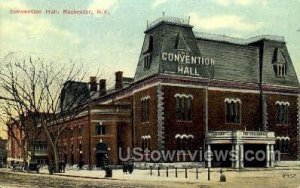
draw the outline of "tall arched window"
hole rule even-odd
[[[240,99],[231,99],[227,98],[224,100],[225,104],[225,110],[226,116],[225,114],[226,119],[226,123],[240,123],[241,119],[241,103]]]
[[[279,124],[288,124],[288,111],[289,111],[288,109],[290,105],[290,103],[288,102],[281,101],[277,101],[275,102],[276,108],[276,123]]]
[[[150,98],[148,95],[147,97],[143,97],[141,100],[141,121],[144,122],[148,122],[149,120],[149,102]]]
[[[191,95],[179,94],[177,94],[174,96],[176,101],[175,102],[176,119],[178,120],[185,121],[191,121],[192,119],[192,102],[193,96]]]

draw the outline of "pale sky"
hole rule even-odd
[[[300,72],[300,0],[179,0],[86,0],[0,0],[0,59],[12,54],[21,54],[26,57],[34,56],[55,61],[59,64],[74,61],[80,61],[90,69],[100,68],[109,74],[122,69],[125,76],[133,76],[136,67],[144,36],[147,20],[152,21],[161,16],[164,11],[166,16],[185,17],[191,16],[191,23],[194,27],[194,31],[213,33],[244,38],[265,34],[284,36],[299,79]],[[62,15],[62,9],[93,10],[94,14],[90,16],[78,15]],[[11,10],[32,10],[43,10],[41,15],[11,14]],[[54,10],[61,11],[60,15],[46,15],[44,10]],[[99,15],[95,14],[96,9],[101,10],[105,9],[110,12],[106,15]]]

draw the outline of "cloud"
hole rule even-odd
[[[256,23],[250,22],[249,22],[240,16],[234,15],[218,15],[207,17],[201,17],[195,12],[193,12],[188,15],[191,17],[191,24],[192,24],[202,29],[212,31],[210,30],[225,29],[229,29],[239,31],[254,31],[262,27],[263,23],[261,22]]]
[[[166,0],[153,0],[151,5],[153,9],[154,8],[155,8],[162,4],[164,4],[164,3],[168,1]]]
[[[215,0],[215,1],[218,5],[225,6],[237,5],[242,6],[259,5],[267,5],[268,1],[269,0],[259,0],[261,1],[253,0]]]
[[[118,5],[119,5],[118,0],[93,0],[89,5],[87,9],[89,10],[93,10],[102,9],[109,10],[111,12],[116,9]]]
[[[56,48],[62,48],[62,44],[77,45],[81,41],[79,37],[73,33],[68,30],[57,27],[52,21],[49,17],[45,17],[42,15],[34,15],[10,14],[10,9],[17,10],[29,10],[34,9],[19,0],[12,0],[10,1],[4,1],[1,5],[0,9],[2,13],[0,35],[1,35],[0,44],[7,47],[2,50],[0,55],[2,56],[11,51],[20,50],[33,52],[44,51],[44,52],[49,51]]]

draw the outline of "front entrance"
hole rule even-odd
[[[230,152],[232,149],[232,145],[230,144],[213,144],[211,145],[212,157],[212,167],[231,167],[232,161],[231,163],[230,156]]]
[[[219,166],[228,167],[232,166],[233,168],[256,167],[274,167],[274,152],[275,136],[274,132],[260,131],[246,131],[236,130],[234,131],[216,131],[208,132],[206,135],[207,152],[211,153],[215,150],[223,153],[224,155],[228,151],[232,151],[232,158],[229,154],[229,160],[226,156],[224,161],[220,161],[214,157],[214,152],[212,155],[208,155],[207,164],[208,167],[215,167]],[[230,161],[232,162],[230,166]]]
[[[262,144],[245,144],[244,147],[244,167],[265,167],[266,165],[266,154],[267,156],[266,149],[266,145]]]
[[[108,156],[107,158],[108,152],[107,145],[104,143],[98,143],[96,146],[95,156],[96,162],[96,167],[103,167],[107,165],[108,163]]]

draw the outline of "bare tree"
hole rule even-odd
[[[30,118],[34,115],[30,114],[26,114],[20,109],[11,101],[7,101],[3,100],[5,101],[1,101],[0,105],[1,113],[0,119],[4,125],[5,123],[7,127],[7,129],[6,130],[9,138],[13,139],[18,146],[22,151],[22,158],[24,163],[27,163],[28,157],[34,158],[34,153],[35,148],[34,146],[35,141],[41,133],[41,128],[39,128],[35,127],[36,123],[34,123],[35,119]]]
[[[15,117],[26,117],[31,119],[31,128],[42,128],[48,140],[48,144],[52,150],[56,171],[59,169],[59,151],[58,144],[62,133],[79,114],[88,107],[88,103],[91,98],[90,90],[87,83],[82,81],[86,76],[84,69],[72,63],[58,67],[57,63],[46,63],[40,59],[33,60],[32,58],[25,60],[19,60],[14,57],[9,60],[2,63],[6,64],[0,72],[0,96],[2,112],[6,114],[6,120],[15,122],[7,123],[9,131],[12,127],[9,125],[18,125],[21,130],[26,131],[27,126],[23,119]],[[28,135],[23,139],[30,139]]]

